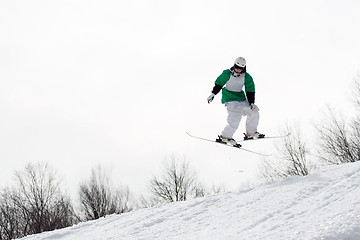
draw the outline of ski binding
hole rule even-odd
[[[288,133],[284,135],[272,136],[266,136],[264,135],[258,138],[248,138],[246,134],[244,133],[245,136],[243,137],[245,138],[236,142],[242,142],[252,140],[268,139],[284,138],[290,135],[292,133]]]

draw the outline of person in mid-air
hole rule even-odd
[[[216,80],[211,94],[207,99],[208,103],[212,102],[216,94],[222,90],[222,102],[227,108],[228,115],[227,120],[227,125],[218,137],[217,142],[228,143],[231,145],[237,145],[237,142],[233,138],[233,136],[239,126],[242,116],[247,116],[246,125],[246,131],[244,140],[262,138],[266,135],[258,133],[257,129],[259,121],[259,109],[255,104],[255,85],[253,79],[246,70],[246,60],[242,57],[238,57],[235,61],[234,65],[229,69],[224,70],[220,76]],[[242,90],[245,85],[245,92]]]

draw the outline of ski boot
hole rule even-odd
[[[263,138],[265,137],[265,134],[262,134],[258,132],[256,132],[252,135],[249,135],[244,133],[244,140],[253,140]]]
[[[236,142],[233,138],[227,138],[220,135],[219,135],[217,139],[216,138],[216,142],[217,142],[229,145],[236,147],[239,147],[240,149],[241,145]]]

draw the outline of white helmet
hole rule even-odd
[[[234,65],[236,65],[243,68],[246,66],[246,61],[243,57],[239,57],[235,60]]]

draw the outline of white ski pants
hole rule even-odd
[[[250,104],[246,101],[234,101],[230,102],[227,102],[225,105],[227,108],[228,115],[227,120],[227,125],[222,132],[221,136],[228,138],[233,138],[233,136],[237,129],[240,123],[242,116],[246,116],[247,117],[246,122],[246,134],[249,135],[253,135],[256,131],[257,133],[257,128],[259,121],[259,117],[260,117],[258,108],[252,109],[250,109]]]

